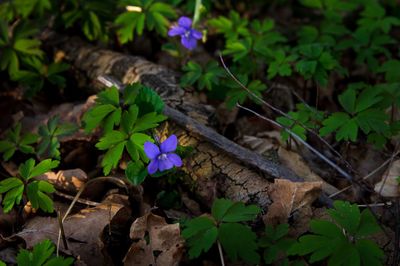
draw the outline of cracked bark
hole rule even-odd
[[[165,112],[173,122],[168,124],[168,134],[175,133],[178,137],[181,145],[194,147],[196,151],[190,159],[184,170],[189,178],[189,182],[195,183],[195,192],[204,203],[210,204],[215,196],[222,196],[248,203],[253,202],[265,208],[271,203],[268,193],[272,178],[282,178],[294,181],[303,180],[288,169],[270,161],[257,154],[242,147],[222,136],[206,125],[210,123],[210,118],[212,114],[211,107],[198,104],[195,98],[181,89],[176,81],[175,73],[161,66],[150,62],[140,57],[127,55],[103,49],[89,45],[78,38],[60,36],[54,33],[49,33],[44,39],[48,46],[54,49],[56,54],[62,54],[65,60],[71,63],[81,79],[81,84],[91,84],[99,89],[105,86],[95,83],[99,76],[109,76],[124,84],[139,82],[156,90],[163,99],[167,105]],[[329,205],[330,201],[323,197],[323,201]]]

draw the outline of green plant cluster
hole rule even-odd
[[[48,159],[42,161],[36,165],[35,160],[34,159],[30,159],[20,165],[18,176],[7,178],[1,181],[0,182],[0,194],[5,196],[2,199],[3,211],[7,213],[16,205],[20,205],[21,201],[25,204],[29,201],[34,209],[40,209],[46,212],[52,213],[54,211],[53,200],[47,195],[55,192],[53,185],[46,181],[40,180],[36,180],[35,178],[45,173],[58,166],[59,162]]]
[[[144,152],[144,144],[146,141],[155,142],[151,134],[151,130],[157,127],[159,123],[165,120],[167,117],[161,114],[164,104],[162,100],[153,90],[138,83],[127,86],[120,99],[120,93],[116,87],[109,88],[99,93],[96,99],[96,104],[85,113],[83,117],[84,128],[87,133],[91,132],[97,127],[102,128],[102,136],[96,146],[100,150],[106,151],[101,163],[105,175],[109,174],[111,170],[117,166],[125,150],[129,155],[133,166],[128,166],[127,170],[128,178],[132,180],[138,178],[143,180],[145,171],[143,162],[147,163],[148,159]]]
[[[53,243],[49,240],[44,240],[36,244],[35,244],[31,251],[24,249],[20,250],[17,256],[17,260],[18,266],[68,266],[73,264],[74,259],[70,257],[66,258],[59,256],[54,256],[55,247]],[[0,263],[1,266],[1,260]]]
[[[234,262],[240,260],[250,264],[259,264],[262,257],[267,265],[306,265],[326,259],[329,266],[352,265],[383,265],[384,254],[377,244],[368,238],[381,230],[371,212],[367,208],[361,212],[357,205],[342,201],[335,201],[333,209],[326,210],[332,220],[310,220],[310,233],[302,236],[297,240],[288,237],[289,227],[286,223],[274,227],[267,225],[263,235],[257,236],[248,225],[243,223],[254,221],[261,210],[255,205],[246,206],[242,203],[223,199],[216,199],[213,204],[211,211],[211,215],[207,214],[197,217],[185,222],[182,234],[189,248],[189,258],[199,257],[202,252],[206,252],[218,242],[229,259]]]

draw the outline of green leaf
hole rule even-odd
[[[384,252],[381,250],[377,244],[369,240],[365,239],[361,239],[361,240],[356,241],[355,245],[360,255],[361,261],[362,261],[362,265],[369,266],[369,265],[374,266],[379,266],[383,265],[383,260],[385,256]]]
[[[349,202],[343,201],[335,201],[334,204],[334,209],[327,210],[328,214],[342,227],[348,232],[351,234],[356,234],[359,225],[361,220],[361,215],[358,206],[355,204],[350,204]]]
[[[348,89],[342,94],[338,97],[339,102],[346,111],[347,112],[351,114],[355,112],[356,93],[354,90]]]
[[[190,259],[199,257],[202,252],[207,252],[213,245],[216,241],[218,236],[218,230],[215,225],[213,220],[207,217],[203,216],[202,217],[198,217],[191,220],[185,224],[185,228],[182,232],[182,237],[186,239],[189,250],[189,255]]]
[[[2,201],[3,207],[3,211],[6,213],[10,211],[13,207],[15,204],[19,204],[21,200],[23,195],[24,185],[22,181],[17,178],[13,177],[14,178],[8,178],[0,182],[0,193],[6,193]]]
[[[32,55],[41,56],[43,55],[43,51],[39,48],[41,44],[42,43],[38,40],[34,39],[17,39],[14,44],[13,48],[17,51],[27,55]]]
[[[126,139],[127,135],[124,133],[120,131],[113,130],[100,139],[98,143],[95,145],[98,149],[103,150],[109,149],[111,147],[122,142]]]
[[[134,185],[140,185],[145,179],[147,175],[148,175],[147,170],[144,166],[144,165],[141,161],[138,161],[134,162],[129,162],[125,171],[125,174],[128,180]]]
[[[34,181],[27,185],[27,191],[26,189],[28,199],[31,203],[33,208],[37,209],[39,208],[46,212],[52,213],[54,211],[53,202],[49,196],[45,194],[47,193],[51,193],[55,192],[54,186],[45,181]]]
[[[218,238],[223,248],[226,252],[228,257],[233,261],[237,261],[238,257],[248,263],[255,264],[259,263],[260,257],[257,251],[256,234],[252,232],[250,228],[244,225],[236,223],[224,223],[220,225],[218,232]]]
[[[103,158],[101,164],[103,168],[103,174],[108,175],[112,169],[116,167],[122,156],[126,142],[127,141],[123,141],[110,148],[106,153]]]
[[[115,110],[116,110],[116,107],[110,104],[106,104],[104,105],[99,105],[92,108],[84,114],[83,119],[83,120],[85,124],[85,128],[86,134],[90,132],[95,128],[103,121],[105,117]]]
[[[356,237],[360,238],[363,237],[369,236],[381,231],[381,228],[377,222],[371,211],[367,208],[361,212],[361,218],[359,226],[357,230]]]
[[[324,126],[320,129],[320,134],[321,136],[325,136],[333,132],[344,125],[345,124],[350,120],[350,118],[348,114],[340,112],[338,112],[333,114],[322,122]]]
[[[141,117],[145,114],[153,112],[159,113],[163,113],[162,112],[164,108],[164,103],[160,96],[152,89],[148,87],[141,85],[139,85],[139,91],[135,100],[135,104],[139,107],[139,113]]]
[[[246,206],[241,202],[233,202],[229,200],[225,199],[218,199],[214,201],[212,208],[212,214],[215,219],[220,222],[240,222],[254,220],[260,212],[260,208],[255,205]]]
[[[121,126],[124,131],[126,134],[130,134],[132,132],[133,128],[134,125],[137,119],[138,114],[139,112],[139,108],[135,105],[131,105],[133,106],[130,106],[128,111],[124,111],[124,112],[122,115],[121,122]]]
[[[152,113],[148,113],[143,116],[139,118],[138,118],[133,130],[135,132],[139,132],[147,130],[153,128],[157,127],[159,124],[161,122],[167,119],[167,117],[163,115],[159,114],[158,114],[155,112],[150,112]]]
[[[53,243],[49,240],[44,240],[36,244],[33,248],[32,253],[25,249],[21,249],[17,255],[17,259],[18,265],[23,266],[64,266],[68,266],[73,264],[74,260],[73,258],[63,258],[62,256],[56,257],[54,255],[55,247]]]
[[[19,167],[19,172],[22,177],[26,180],[31,176],[31,172],[34,168],[35,164],[35,160],[31,158],[26,161],[26,162],[21,164]]]
[[[59,161],[55,160],[47,159],[42,161],[34,167],[31,171],[29,175],[26,179],[29,180],[29,179],[43,174],[50,171],[51,170],[59,165]]]

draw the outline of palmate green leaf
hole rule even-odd
[[[341,247],[342,245],[346,245],[347,242],[342,233],[339,234],[321,235],[307,235],[300,237],[298,242],[294,244],[289,248],[288,253],[290,255],[298,255],[303,256],[308,254],[312,254],[311,255],[309,262],[312,263],[320,261],[333,255],[336,249]],[[334,225],[332,223],[328,228],[328,224],[323,226],[327,228],[323,230],[323,234],[330,228],[334,228]],[[337,232],[337,226],[336,228],[334,232]]]
[[[356,97],[356,93],[354,90],[348,89],[343,94],[339,95],[338,99],[343,108],[349,113],[351,114],[356,111],[355,110]]]
[[[138,116],[139,110],[139,108],[135,105],[133,105],[129,107],[129,109],[122,114],[121,123],[121,127],[123,131],[127,134],[129,134],[133,131],[133,127],[136,122]]]
[[[186,239],[187,244],[189,248],[189,255],[190,259],[199,257],[202,252],[207,252],[213,245],[216,241],[218,236],[218,230],[213,220],[206,216],[202,216],[193,219],[186,223],[185,224],[185,228],[182,232],[182,237]]]
[[[248,263],[255,264],[259,263],[260,257],[257,252],[258,246],[256,242],[256,234],[247,226],[237,223],[224,223],[220,225],[218,232],[218,240],[220,241],[223,248],[226,252],[228,257],[233,261],[237,261],[239,258],[243,260]]]
[[[266,264],[271,264],[281,257],[287,257],[286,253],[295,242],[295,240],[291,239],[285,237],[289,230],[289,224],[280,224],[274,228],[272,225],[267,225],[265,229],[265,234],[259,241],[259,247],[265,248],[263,256]]]
[[[385,256],[384,252],[382,251],[376,243],[370,240],[365,239],[361,239],[361,240],[356,241],[355,245],[360,255],[362,265],[369,266],[369,265],[374,266],[379,266],[383,265],[383,260]]]
[[[201,76],[203,71],[201,66],[195,62],[194,61],[190,61],[185,65],[184,65],[182,69],[185,73],[181,78],[180,83],[183,87],[194,85],[199,79]]]
[[[0,194],[5,194],[2,201],[3,209],[5,213],[9,212],[13,207],[15,204],[19,204],[22,198],[23,194],[24,186],[23,182],[19,179],[15,177],[11,177],[13,178],[8,178],[2,181],[0,181]]]
[[[49,240],[44,240],[36,244],[31,252],[27,250],[23,249],[20,250],[17,256],[17,261],[19,266],[68,266],[73,264],[74,259],[70,257],[68,258],[64,258],[61,256],[57,257],[53,255],[55,248],[54,244]]]
[[[52,200],[47,194],[55,192],[54,186],[45,181],[34,181],[29,184],[28,185],[26,190],[28,199],[31,203],[33,208],[37,209],[41,208],[40,209],[46,212],[52,213],[54,210],[53,202]]]
[[[362,112],[357,115],[356,118],[357,122],[359,126],[363,131],[363,132],[367,134],[372,131],[373,132],[379,133],[385,135],[391,134],[390,133],[390,126],[385,122],[388,121],[389,117],[383,110],[373,109],[369,109],[367,110]]]
[[[123,132],[115,130],[113,130],[100,139],[98,143],[95,145],[98,149],[103,150],[109,149],[111,147],[119,143],[124,141],[127,137],[127,136],[128,135]]]
[[[31,178],[38,176],[50,171],[51,170],[59,165],[59,161],[55,160],[47,159],[40,162],[40,163],[33,167],[33,169],[31,170],[29,175],[27,179],[28,180]]]
[[[76,131],[78,127],[72,124],[67,123],[59,125],[59,116],[53,116],[48,120],[47,124],[39,127],[39,134],[41,138],[39,144],[37,148],[37,154],[40,156],[46,155],[48,157],[59,159],[60,157],[60,150],[59,152],[60,143],[59,139],[60,137],[69,135]]]
[[[167,117],[161,114],[157,114],[156,112],[150,112],[152,113],[148,113],[137,119],[136,123],[134,127],[133,132],[139,132],[147,130],[153,128],[157,127],[159,124],[161,122],[167,119]]]
[[[139,115],[142,116],[145,114],[153,112],[159,113],[163,113],[162,112],[164,108],[164,103],[160,96],[152,89],[148,87],[138,84],[139,88],[139,90],[134,102],[138,107],[139,109]],[[125,102],[126,104],[126,100],[124,97]]]
[[[3,159],[6,161],[10,159],[17,149],[26,154],[33,153],[35,148],[30,144],[36,143],[37,139],[38,139],[38,135],[31,133],[27,133],[23,135],[21,133],[21,123],[18,123],[6,133],[5,139],[0,141],[0,153],[3,153]]]
[[[209,62],[203,69],[200,65],[193,61],[189,61],[182,69],[186,72],[181,78],[181,86],[189,86],[194,85],[197,81],[198,85],[198,89],[201,90],[205,88],[211,91],[214,85],[219,85],[219,78],[223,77],[224,73],[223,69],[219,66],[217,62],[213,61]]]
[[[117,109],[116,107],[110,104],[106,104],[104,105],[99,105],[92,108],[84,114],[83,119],[85,126],[85,132],[88,133],[92,131],[95,128],[103,121],[105,117]]]
[[[383,63],[377,70],[378,73],[384,73],[385,75],[385,79],[386,81],[391,83],[394,82],[400,82],[400,78],[396,70],[396,69],[400,69],[400,60],[391,59]]]
[[[232,55],[233,57],[233,61],[235,62],[245,57],[249,54],[251,47],[252,42],[250,38],[246,38],[246,39],[235,41],[229,42],[226,44],[226,48],[223,50],[222,54],[225,55]]]
[[[358,133],[358,126],[356,120],[351,118],[347,113],[338,112],[333,114],[323,121],[323,126],[319,132],[321,136],[325,136],[335,131],[336,131],[336,141],[345,140],[349,140],[356,141]]]
[[[55,168],[59,165],[59,161],[48,159],[42,161],[38,164],[35,167],[35,160],[31,158],[26,161],[26,162],[21,164],[19,168],[19,172],[21,176],[22,177],[26,180],[27,180],[45,173]]]
[[[142,162],[141,161],[131,162],[133,161],[129,162],[126,169],[125,170],[125,174],[127,178],[132,184],[137,186],[144,182],[145,179],[148,174],[147,170]]]
[[[225,199],[218,199],[214,201],[212,208],[212,214],[216,221],[221,222],[242,222],[247,221],[254,220],[261,210],[258,206],[254,205],[245,206],[242,202],[235,202]]]
[[[144,162],[148,162],[148,159],[144,152],[144,143],[148,141],[150,142],[154,142],[154,140],[149,136],[145,134],[141,133],[133,133],[127,143],[127,149],[133,161],[134,160],[135,161],[139,159],[139,156]]]
[[[360,215],[360,210],[356,204],[350,204],[349,202],[335,201],[334,208],[327,211],[336,224],[325,220],[313,220],[310,222],[311,234],[300,237],[298,242],[289,249],[289,255],[298,255],[303,256],[311,253],[310,264],[328,258],[328,265],[382,265],[381,261],[383,257],[383,253],[375,243],[369,240],[361,239],[379,231],[379,226],[367,208]],[[362,257],[367,256],[368,260]]]
[[[122,156],[126,142],[127,141],[123,141],[119,143],[108,149],[102,160],[101,165],[103,168],[103,174],[108,175],[113,168],[117,167],[118,163],[120,160]]]
[[[14,44],[13,48],[18,52],[20,52],[27,55],[40,56],[44,55],[43,54],[43,51],[39,48],[41,44],[42,43],[38,40],[34,39],[19,39],[15,41]]]

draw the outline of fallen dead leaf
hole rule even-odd
[[[76,194],[82,186],[86,183],[88,179],[87,174],[83,170],[79,169],[73,169],[69,170],[63,170],[56,172],[58,173],[52,172],[48,172],[36,178],[40,180],[45,180],[54,185],[57,190],[59,190],[74,194]]]
[[[116,217],[120,214],[125,216],[126,209],[122,205],[109,203],[103,203],[95,207],[84,209],[77,213],[68,217],[64,222],[65,235],[68,242],[68,251],[61,242],[60,250],[75,257],[79,257],[88,265],[101,265],[110,260],[107,254],[103,250],[104,245],[101,240],[101,236],[105,227]],[[58,236],[58,223],[57,218],[49,217],[41,217],[37,216],[28,221],[23,230],[16,235],[23,238],[26,243],[27,248],[31,248],[37,243],[45,239],[49,239],[56,244]]]
[[[392,163],[390,168],[382,175],[381,181],[375,184],[374,190],[379,194],[384,197],[399,197],[400,195],[399,177],[400,175],[400,160],[397,160]]]
[[[337,188],[324,181],[321,177],[314,173],[299,154],[295,152],[289,151],[281,147],[278,149],[278,153],[281,163],[283,164],[294,172],[300,177],[302,177],[305,181],[310,182],[322,182],[322,190],[329,194],[333,194],[339,191]]]
[[[280,179],[276,179],[274,183],[270,189],[270,196],[273,203],[269,206],[267,214],[263,218],[264,223],[267,224],[275,225],[283,223],[287,223],[287,219],[294,211],[299,210],[303,208],[311,208],[311,204],[318,198],[321,192],[322,182],[293,182],[288,180]]]
[[[179,224],[167,224],[164,218],[150,213],[149,213],[135,220],[130,229],[130,238],[138,241],[132,244],[124,260],[124,265],[131,265],[146,266],[153,265],[166,266],[179,265],[184,249],[184,240],[181,238]],[[145,239],[148,234],[149,240],[148,245]]]

